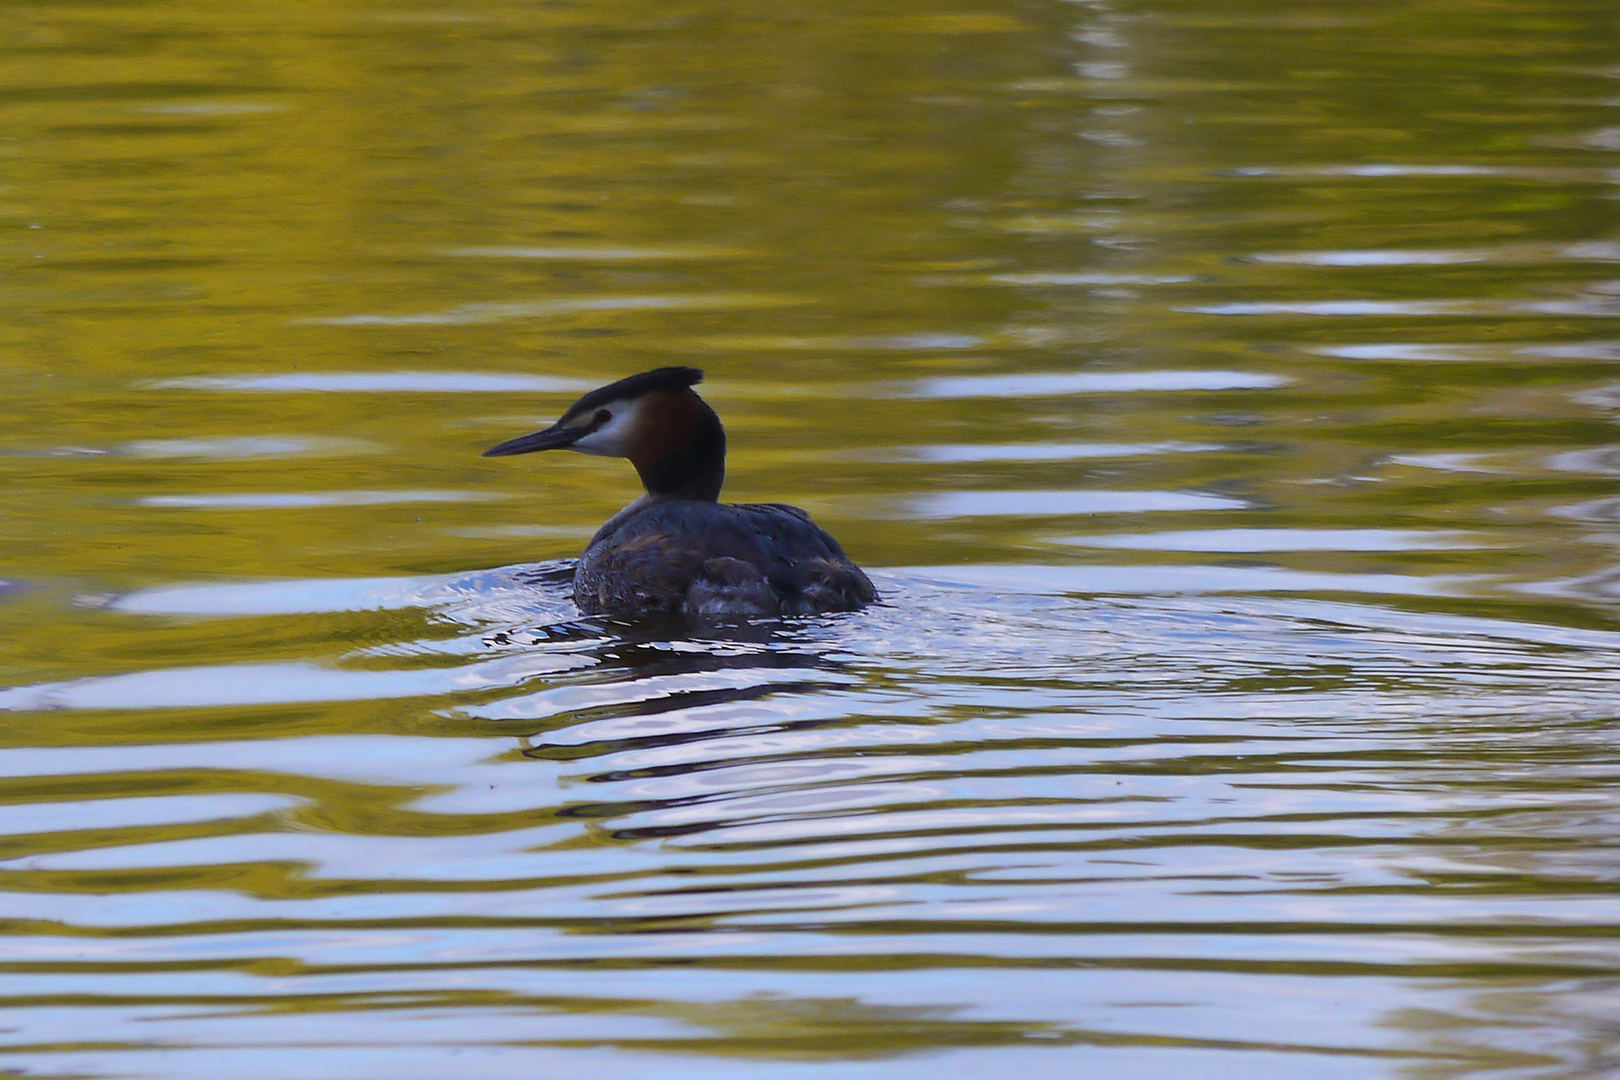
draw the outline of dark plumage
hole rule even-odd
[[[569,407],[558,423],[564,423],[578,414],[598,408],[614,401],[638,398],[653,390],[666,390],[677,391],[691,387],[703,381],[704,373],[701,369],[683,366],[670,366],[656,369],[627,377],[589,392]]]
[[[848,559],[838,542],[811,521],[805,510],[780,504],[718,504],[724,474],[725,434],[718,418],[692,389],[703,373],[690,367],[668,367],[635,375],[585,394],[550,428],[494,446],[485,456],[501,456],[557,448],[630,459],[648,493],[609,520],[595,535],[580,560],[574,578],[575,603],[586,613],[674,611],[692,615],[755,615],[798,614],[859,609],[877,597],[869,578]]]

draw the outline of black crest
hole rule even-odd
[[[579,413],[589,411],[614,401],[634,399],[655,390],[678,390],[690,387],[702,381],[705,374],[700,369],[683,366],[669,366],[630,376],[585,394],[567,410],[560,423]]]

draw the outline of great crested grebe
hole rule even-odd
[[[877,598],[869,578],[801,508],[780,504],[722,504],[717,501],[724,480],[726,437],[718,416],[691,387],[703,379],[703,371],[689,367],[665,367],[628,377],[583,395],[549,428],[501,443],[484,452],[486,458],[565,448],[588,454],[630,459],[647,493],[608,520],[594,536],[577,564],[573,585],[576,605],[586,614],[671,611],[692,615],[774,615],[856,610]]]

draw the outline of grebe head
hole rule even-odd
[[[569,407],[551,427],[501,443],[484,452],[483,457],[502,456],[564,448],[592,455],[628,458],[635,466],[650,496],[717,501],[724,478],[725,435],[717,415],[690,387],[703,380],[703,371],[689,367],[666,367],[634,375],[589,392]]]

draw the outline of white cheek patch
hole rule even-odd
[[[639,403],[620,401],[603,406],[598,411],[607,410],[613,417],[597,430],[573,443],[569,449],[596,456],[626,457],[629,452],[633,433],[636,426]]]

